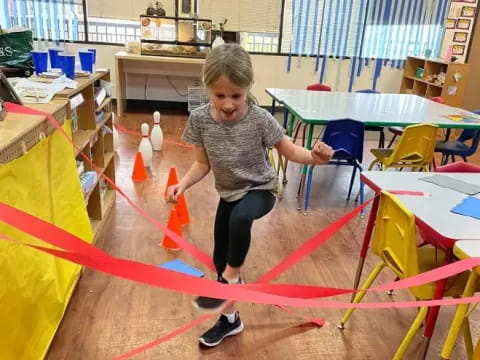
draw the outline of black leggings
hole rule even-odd
[[[262,190],[255,190],[247,193],[242,199],[232,202],[228,202],[222,199],[219,202],[216,215],[214,233],[215,242],[213,259],[215,264],[218,275],[222,274],[227,264],[233,267],[240,267],[244,262],[250,245],[251,237],[251,228],[253,221],[262,217],[268,213],[273,207],[275,203],[275,197],[270,191]]]

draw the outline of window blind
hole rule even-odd
[[[224,0],[220,1],[216,0],[200,0],[199,13],[200,17],[212,19],[215,25],[227,18],[228,20],[224,30],[265,33],[271,32],[279,33],[282,0]]]

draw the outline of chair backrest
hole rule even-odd
[[[307,85],[306,90],[313,91],[331,91],[331,87],[329,85],[318,83],[315,84]]]
[[[436,97],[431,97],[429,98],[430,100],[438,103],[445,104],[445,100],[442,97],[438,96]]]
[[[372,249],[376,255],[382,258],[387,265],[393,270],[400,279],[403,279],[419,273],[415,218],[412,212],[402,204],[395,195],[382,191],[380,194],[380,198],[372,240]]]
[[[373,94],[377,94],[381,93],[377,91],[372,89],[362,89],[364,90],[359,90],[355,92],[358,93],[363,93]]]
[[[470,140],[474,138],[478,131],[479,130],[473,129],[464,129],[457,139],[457,141],[462,142],[464,142]]]
[[[322,140],[324,142],[333,148],[336,152],[334,155],[334,159],[356,159],[361,163],[363,158],[364,132],[365,127],[363,122],[349,119],[331,120],[327,123]]]
[[[389,165],[402,163],[407,164],[404,166],[415,165],[419,166],[424,165],[430,165],[433,160],[434,149],[436,144],[436,134],[439,126],[432,124],[419,124],[406,127],[393,151],[392,155],[388,158]]]
[[[473,139],[471,147],[473,151],[472,154],[475,152],[478,146],[478,143],[480,139],[480,131],[475,129],[464,129],[460,135],[457,139],[457,141],[462,142],[464,142]],[[473,112],[479,115],[480,115],[480,110],[474,110]]]
[[[446,172],[467,173],[480,173],[480,166],[470,163],[465,162],[461,161],[463,162],[456,162],[441,166],[437,167],[435,171],[438,172]]]

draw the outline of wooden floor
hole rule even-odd
[[[390,359],[414,317],[416,309],[362,310],[355,312],[343,333],[336,328],[344,310],[298,309],[300,313],[310,317],[324,317],[328,322],[322,329],[303,324],[301,320],[271,306],[242,303],[238,306],[245,329],[242,334],[225,340],[221,345],[211,350],[198,347],[197,336],[212,325],[213,319],[167,342],[134,357],[132,359],[299,359]],[[197,318],[200,314],[191,307],[191,296],[150,287],[115,278],[87,269],[80,280],[47,357],[48,360],[73,359],[92,360],[111,359],[158,338]],[[296,210],[296,193],[299,165],[289,164],[289,181],[282,200],[278,201],[273,211],[254,225],[252,244],[243,275],[247,282],[254,281],[316,233],[354,207],[354,203],[345,201],[351,169],[332,166],[316,168],[310,212],[306,217]],[[193,160],[192,151],[173,145],[166,145],[161,153],[155,153],[149,181],[135,185],[130,178],[139,141],[136,136],[120,134],[120,150],[116,158],[117,170],[117,183],[141,208],[166,225],[170,206],[164,202],[163,195],[169,168],[176,167],[180,176],[184,174]],[[351,287],[366,221],[357,217],[314,253],[278,278],[276,282],[331,286],[346,288]],[[178,257],[208,273],[206,269],[183,252],[171,254],[158,245],[162,239],[162,234],[140,216],[119,196],[103,232],[96,245],[113,255],[152,264],[159,264]],[[213,177],[210,175],[186,194],[192,222],[184,231],[184,237],[206,252],[211,253],[213,220],[218,198],[213,187]],[[428,358],[437,360],[455,308],[443,308],[440,314]],[[179,114],[162,114],[162,126],[166,139],[178,140],[186,123],[186,116]],[[152,123],[151,114],[128,113],[118,120],[122,126],[138,131],[142,122]],[[366,301],[395,301],[411,299],[407,292],[398,291],[392,298],[383,293],[367,295]],[[480,333],[480,317],[475,313],[471,318],[474,340]],[[415,360],[421,336],[417,336],[406,358]],[[462,343],[460,340],[452,359],[466,359]],[[393,280],[393,276],[386,271],[380,276],[379,283]],[[366,270],[370,271],[376,263],[376,258],[367,258]],[[366,158],[363,164],[367,166],[371,158]],[[346,295],[338,300],[350,300]]]

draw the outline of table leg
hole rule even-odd
[[[272,98],[271,113],[273,117],[275,113],[275,105],[276,103],[275,98]]]
[[[292,112],[292,114],[290,114],[290,120],[289,118],[288,125],[287,134],[290,138],[292,136],[294,123],[295,121],[295,116]],[[288,159],[285,159],[284,166],[282,170],[283,172],[283,183],[284,185],[287,184],[288,180],[286,174],[287,169],[288,165]],[[285,118],[288,118],[288,111],[285,107],[284,112],[285,110],[284,114]]]
[[[303,194],[304,197],[305,195],[305,182],[307,177],[308,169],[308,165],[303,165],[299,192],[299,199],[301,199]],[[308,128],[308,132],[306,144],[306,148],[307,150],[311,150],[312,149],[312,145],[314,126],[313,124],[307,124]],[[307,209],[308,208],[304,208],[304,212],[306,215]],[[301,210],[301,205],[303,205],[299,203],[299,207]],[[306,204],[305,200],[303,203]]]
[[[284,107],[283,116],[283,128],[285,129],[287,128],[288,118],[288,112],[287,108]]]
[[[360,255],[359,261],[357,267],[353,288],[355,290],[357,290],[359,285],[364,264],[372,234],[378,208],[379,201],[379,197],[377,195],[373,201],[372,206],[369,217],[365,232],[361,250]],[[353,302],[354,296],[355,298],[355,293],[352,294],[351,302]]]
[[[115,68],[116,74],[115,79],[117,110],[117,116],[122,116],[126,106],[126,75],[124,71],[122,61],[118,58],[116,58],[116,70]]]

